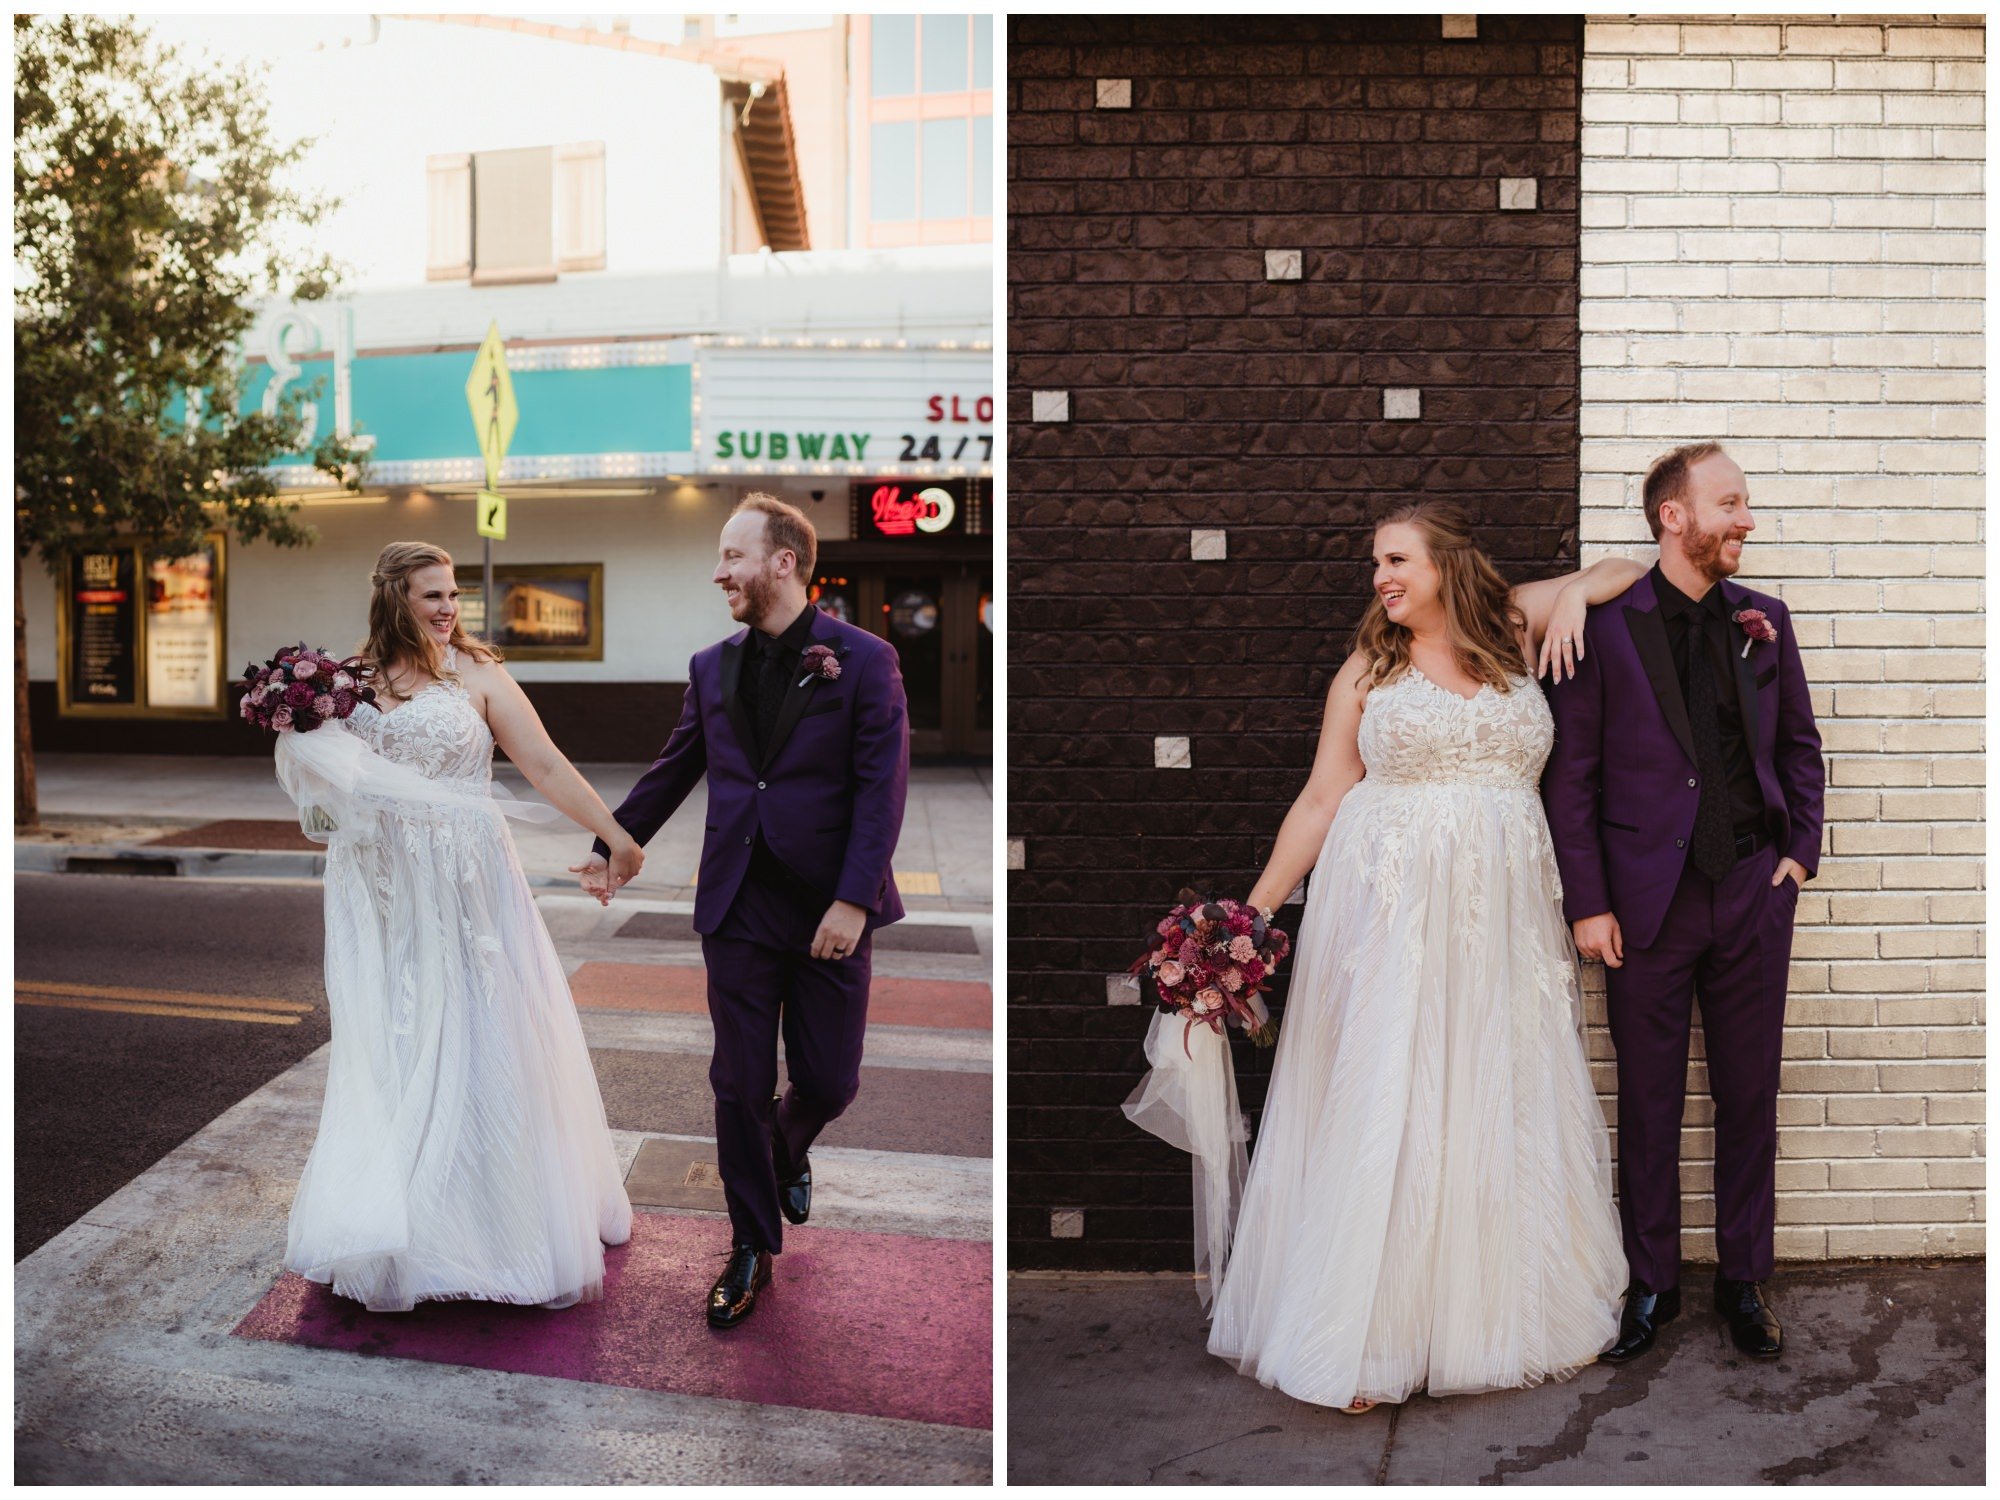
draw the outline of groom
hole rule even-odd
[[[1679,447],[1654,464],[1643,484],[1644,514],[1661,551],[1658,565],[1619,598],[1590,609],[1576,673],[1550,694],[1557,734],[1542,788],[1577,949],[1606,963],[1610,1028],[1617,1056],[1619,1201],[1630,1280],[1618,1340],[1602,1357],[1616,1363],[1642,1354],[1680,1309],[1680,1144],[1692,1005],[1701,1005],[1709,1090],[1715,1104],[1716,1306],[1739,1350],[1762,1359],[1781,1353],[1781,1327],[1758,1285],[1772,1273],[1776,1115],[1789,959],[1799,886],[1817,870],[1825,773],[1796,636],[1783,603],[1730,582],[1753,524],[1745,474],[1715,442]]]
[[[706,773],[709,801],[693,923],[702,940],[714,1041],[710,1078],[714,1093],[718,1159],[732,1230],[733,1252],[707,1299],[708,1322],[733,1328],[751,1313],[782,1243],[781,1217],[802,1225],[811,1207],[810,1145],[857,1093],[869,990],[871,933],[904,915],[890,865],[903,817],[908,769],[908,715],[896,652],[885,641],[816,609],[807,598],[816,558],[816,534],[803,512],[765,493],[744,498],[722,530],[714,582],[723,589],[732,617],[749,628],[694,655],[679,722],[657,760],[615,812],[617,822],[645,845]],[[584,889],[608,902],[612,892],[602,840],[576,872]],[[774,1101],[780,1033],[791,1086]]]

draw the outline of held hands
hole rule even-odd
[[[836,900],[828,909],[817,930],[810,950],[811,956],[817,959],[838,961],[852,955],[864,932],[867,913],[865,908],[850,902]]]
[[[1615,913],[1607,912],[1572,923],[1573,940],[1580,954],[1586,958],[1599,959],[1612,969],[1622,967],[1623,954],[1622,935]]]
[[[627,837],[613,851],[609,861],[593,852],[580,865],[568,867],[570,872],[579,875],[579,886],[588,894],[597,898],[601,905],[608,905],[613,894],[637,876],[643,866],[644,854],[636,842]]]
[[[1583,589],[1572,584],[1560,590],[1546,627],[1536,670],[1536,677],[1550,676],[1552,682],[1561,682],[1565,671],[1573,679],[1576,674],[1576,661],[1584,656],[1584,626],[1589,601]]]

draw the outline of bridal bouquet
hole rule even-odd
[[[366,680],[372,671],[357,657],[339,660],[323,649],[309,648],[302,643],[280,650],[265,666],[247,666],[243,679],[247,688],[240,710],[243,718],[261,727],[278,732],[306,733],[331,720],[347,719],[361,703],[374,704],[376,693]]]
[[[1185,1017],[1189,1031],[1198,1022],[1221,1034],[1224,1024],[1238,1026],[1258,1047],[1274,1045],[1277,1028],[1261,998],[1271,972],[1289,951],[1289,937],[1267,922],[1259,911],[1231,899],[1202,901],[1193,891],[1183,891],[1181,903],[1157,924],[1155,945],[1130,967],[1161,1011]]]

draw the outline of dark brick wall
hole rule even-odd
[[[1579,17],[1480,17],[1478,39],[1442,41],[1439,16],[1241,18],[1016,16],[1009,24],[1009,837],[1026,840],[1025,869],[1009,873],[1010,1262],[1017,1267],[1184,1269],[1191,1259],[1188,1159],[1127,1124],[1118,1108],[1142,1075],[1146,1010],[1106,1004],[1106,976],[1124,970],[1181,884],[1246,895],[1310,766],[1324,694],[1367,596],[1372,514],[1415,496],[1450,496],[1470,505],[1502,570],[1519,579],[1575,566],[1578,506],[1577,339]],[[1245,1108],[1261,1107],[1270,1056],[1236,1043]],[[1154,735],[1190,735],[1194,770],[1153,770]],[[1421,388],[1421,420],[1382,421],[1383,387]],[[1498,178],[1535,177],[1538,209],[1500,212]],[[1265,249],[1303,249],[1303,280],[1266,282]],[[1031,421],[1034,390],[1070,392],[1068,424]],[[1227,530],[1228,561],[1191,562],[1193,528]],[[1131,109],[1096,108],[1098,78],[1130,78]],[[1051,1238],[1055,1209],[1085,1210],[1082,1238]]]

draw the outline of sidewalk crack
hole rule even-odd
[[[1388,1476],[1402,1405],[1398,1403],[1393,1406],[1390,1414],[1389,1429],[1384,1448],[1376,1471],[1375,1484],[1382,1487],[1388,1484]]]
[[[1268,1424],[1215,1442],[1185,1453],[1175,1455],[1150,1466],[1147,1478],[1148,1483],[1157,1483],[1159,1470],[1170,1464],[1177,1463],[1244,1438],[1281,1432],[1283,1428],[1276,1424]]]

